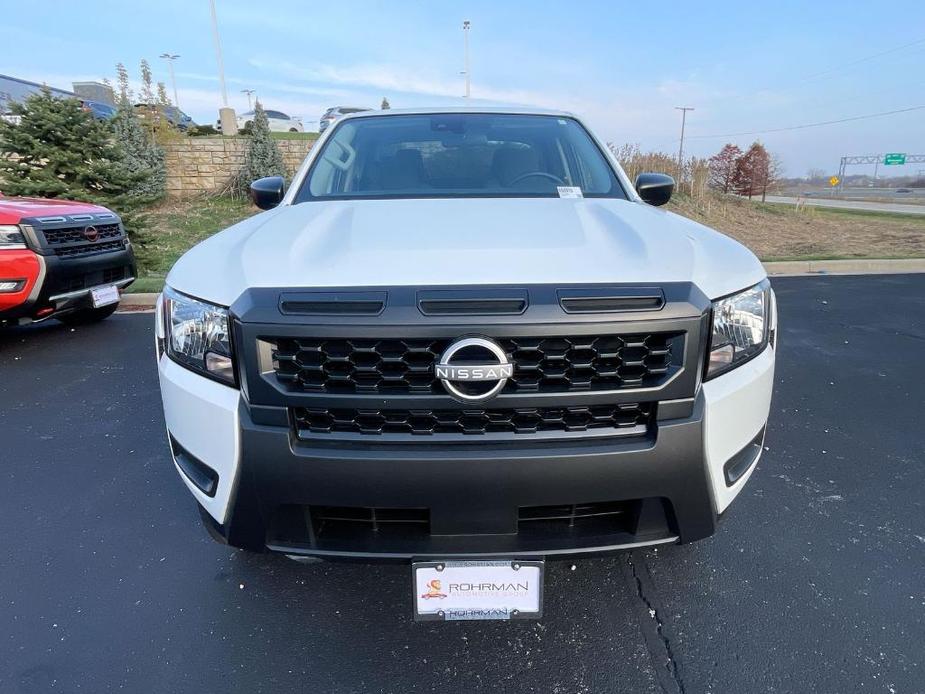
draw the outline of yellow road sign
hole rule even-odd
[[[829,180],[830,185],[833,187],[837,186],[839,184],[840,180],[837,176],[832,176]]]

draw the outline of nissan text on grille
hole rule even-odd
[[[156,312],[156,347],[161,391],[172,458],[213,539],[247,551],[283,553],[302,560],[404,561],[411,565],[413,617],[420,620],[537,618],[542,614],[544,562],[699,540],[711,535],[761,458],[774,378],[776,304],[763,267],[747,248],[712,229],[661,209],[673,192],[672,178],[645,172],[631,182],[608,150],[574,114],[533,108],[453,108],[356,112],[341,116],[327,128],[289,184],[277,176],[252,182],[251,198],[264,212],[207,239],[181,257],[168,275]]]

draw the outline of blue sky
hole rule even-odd
[[[569,109],[582,114],[607,141],[640,143],[645,149],[676,151],[680,117],[674,106],[695,106],[688,118],[688,152],[708,157],[728,140],[746,146],[757,137],[782,158],[787,175],[803,175],[811,167],[834,171],[841,155],[895,151],[925,154],[925,110],[805,130],[730,137],[709,136],[765,130],[925,105],[925,2],[897,0],[888,4],[818,1],[813,3],[627,2],[403,2],[256,2],[217,0],[230,105],[244,111],[247,101],[240,89],[255,88],[265,106],[303,117],[308,128],[328,105],[377,105],[386,95],[394,107],[450,103],[463,93],[463,19],[473,22],[470,36],[473,97]],[[0,46],[0,72],[69,89],[71,80],[113,78],[115,62],[124,62],[135,77],[142,57],[152,62],[157,80],[169,80],[160,52],[180,53],[177,70],[180,106],[200,122],[214,122],[220,100],[207,0],[8,2],[3,10],[6,40]],[[913,167],[896,167],[895,173],[914,173]]]

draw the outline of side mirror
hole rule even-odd
[[[281,202],[284,196],[285,186],[284,179],[280,176],[272,176],[259,179],[252,182],[250,186],[250,197],[253,203],[260,209],[267,210],[274,208]]]
[[[672,177],[667,175],[655,173],[642,173],[637,176],[635,183],[635,189],[644,202],[654,206],[660,206],[666,204],[670,199],[672,195],[674,187],[674,181]]]

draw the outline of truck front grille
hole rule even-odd
[[[640,501],[620,501],[521,507],[518,516],[518,529],[520,534],[532,534],[538,536],[552,536],[574,532],[576,528],[601,532],[633,532],[632,527],[638,514]]]
[[[113,268],[107,268],[97,272],[82,274],[69,278],[62,288],[67,291],[75,291],[113,283],[126,279],[127,274],[125,266],[120,266]]]
[[[53,246],[75,243],[83,243],[87,241],[85,231],[88,225],[84,224],[80,226],[67,227],[52,229],[43,229],[42,232],[48,245]],[[117,223],[113,224],[91,224],[97,231],[97,240],[121,238],[122,232],[120,225]]]
[[[661,386],[682,365],[684,333],[653,333],[649,334],[552,337],[520,337],[497,340],[514,363],[514,373],[505,386],[505,393],[566,392],[605,390]],[[445,391],[435,376],[435,365],[451,340],[432,339],[314,338],[274,338],[265,339],[271,344],[273,369],[276,379],[290,391],[341,394],[439,394]]]
[[[428,555],[440,554],[440,547],[450,554],[460,553],[460,542],[476,551],[517,556],[517,548],[532,552],[632,544],[636,542],[669,539],[674,533],[671,502],[657,497],[586,503],[564,503],[560,505],[520,507],[517,511],[516,535],[502,534],[484,534],[475,531],[449,535],[434,534],[431,509],[427,507],[393,508],[365,507],[340,507],[288,504],[278,506],[270,517],[267,545],[274,549],[298,553],[307,549],[360,554]]]
[[[55,247],[55,254],[60,257],[73,257],[122,250],[124,247],[124,240],[116,240],[114,241],[86,243],[82,245],[78,245]]]
[[[432,436],[436,435],[477,436],[496,434],[528,435],[543,432],[584,432],[593,430],[601,434],[620,435],[645,435],[655,412],[655,403],[630,403],[626,404],[540,408],[433,410],[291,408],[291,417],[298,437],[305,440],[339,434],[379,436],[398,435]]]

